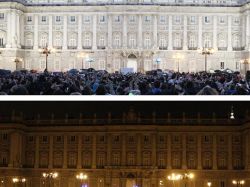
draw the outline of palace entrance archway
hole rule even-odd
[[[138,67],[137,58],[134,54],[130,54],[128,57],[127,66],[127,68],[133,68],[133,72],[137,72],[138,71]]]

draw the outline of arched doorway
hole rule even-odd
[[[127,187],[137,187],[135,177],[132,173],[130,173],[127,175],[126,186]]]
[[[132,68],[133,70],[133,72],[137,72],[137,67],[138,69],[137,64],[137,58],[134,54],[130,54],[128,57],[127,68]]]

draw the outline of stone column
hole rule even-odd
[[[108,18],[108,48],[112,48],[112,31],[113,33],[112,28],[112,15],[109,15]]]
[[[187,17],[188,16],[184,15],[184,23],[183,38],[183,50],[187,50],[188,49],[187,40]]]
[[[78,135],[78,149],[77,154],[78,152],[77,161],[77,167],[78,169],[82,168],[82,136],[80,135]]]
[[[228,46],[227,50],[230,51],[232,51],[232,17],[230,14],[228,17]]]
[[[139,16],[138,19],[138,48],[142,48],[143,44],[142,46],[142,15],[137,15]]]
[[[167,137],[167,169],[171,169],[172,168],[171,159],[171,134],[168,134]]]
[[[39,44],[38,39],[38,15],[35,15],[34,18],[34,50],[37,50],[38,48],[38,44],[39,46],[38,42]]]
[[[49,169],[53,168],[53,135],[50,135],[49,142],[49,166],[48,167]]]
[[[232,134],[229,134],[228,137],[228,169],[231,170],[232,170]]]
[[[93,15],[93,44],[92,49],[95,50],[97,49],[97,40],[96,42],[97,30],[96,32],[97,28],[97,15]]]
[[[168,50],[173,50],[172,41],[172,15],[169,15],[169,21],[168,36]]]
[[[67,50],[67,46],[68,44],[67,40],[68,36],[67,29],[68,31],[67,26],[68,28],[68,22],[67,17],[68,19],[67,15],[64,15],[63,22],[64,22],[63,25],[63,50]]]
[[[187,148],[186,137],[185,133],[182,137],[182,169],[187,169],[187,154],[186,156]]]
[[[80,50],[82,49],[82,15],[79,15],[78,18],[78,44],[77,49]]]
[[[215,16],[217,15],[213,16],[213,47],[216,51],[217,49],[217,16]]]
[[[11,13],[11,38],[12,48],[16,48],[17,46],[17,30],[16,25],[17,27],[16,22],[17,22],[16,17],[17,19],[16,14],[16,13],[17,12],[13,11]]]
[[[201,136],[199,133],[197,139],[198,139],[197,142],[197,156],[198,154],[197,159],[197,163],[198,161],[197,165],[197,169],[200,170],[202,169],[202,157],[201,159],[202,151]]]
[[[20,16],[20,28],[21,26],[20,31],[20,45],[23,46],[25,45],[24,38],[24,16],[23,12]]]
[[[96,134],[94,134],[93,137],[92,152],[92,169],[96,169],[96,145],[97,147],[96,140]]]
[[[127,33],[128,35],[127,30],[127,26],[128,28],[127,21],[127,15],[124,15],[123,18],[123,48],[126,48],[127,46]]]
[[[12,24],[11,16],[11,12],[8,12],[7,15],[7,35],[6,48],[11,48],[11,42],[12,44],[11,37],[12,39],[11,30],[11,22]]]
[[[17,39],[16,37],[17,41],[17,48],[21,48],[21,38],[20,33],[21,35],[20,30],[20,16],[18,11],[16,14],[16,33]]]
[[[48,47],[52,48],[53,44],[53,19],[52,15],[49,15],[49,40]]]
[[[156,158],[157,153],[156,140],[156,134],[153,134],[152,137],[152,166],[155,167],[157,166],[157,156]]]
[[[199,16],[199,20],[198,33],[198,48],[202,48],[202,27],[203,21],[202,20],[202,16]]]
[[[126,164],[126,134],[123,134],[122,137],[122,164],[120,165],[125,166]]]
[[[111,141],[112,135],[111,134],[107,134],[107,166],[110,166],[111,164]]]
[[[213,136],[213,170],[217,170],[217,138],[215,134]]]
[[[250,147],[249,149],[250,145],[250,132],[248,131],[247,131],[244,137],[245,145],[245,151],[244,149],[245,156],[245,162],[244,166],[245,164],[245,169],[249,170],[250,168]]]
[[[248,13],[246,16],[246,50],[250,50],[250,19],[249,10]]]
[[[157,49],[158,47],[158,36],[157,38],[158,32],[158,21],[157,17],[158,19],[157,15],[154,15],[154,21],[153,36],[154,46],[153,47]]]
[[[141,166],[142,162],[141,164],[141,134],[137,134],[137,166]]]
[[[66,169],[67,167],[67,147],[68,149],[67,140],[67,135],[64,135],[64,139],[63,137],[64,141],[64,145],[63,154],[63,168]]]
[[[37,135],[35,139],[35,161],[34,168],[39,168],[39,135]]]

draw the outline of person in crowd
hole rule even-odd
[[[244,79],[242,75],[237,72],[233,73],[218,71],[215,73],[200,72],[194,73],[181,73],[172,71],[168,71],[157,73],[149,73],[145,74],[141,73],[132,73],[124,74],[116,72],[117,73],[109,73],[105,71],[87,71],[82,74],[78,73],[74,74],[70,73],[52,73],[47,71],[40,73],[33,71],[22,73],[13,72],[8,74],[0,75],[0,95],[249,95],[250,93],[249,81]]]

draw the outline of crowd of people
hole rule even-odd
[[[18,71],[10,73],[0,74],[0,95],[248,95],[250,90],[248,81],[238,72],[234,72],[218,71],[214,73],[203,72],[191,73],[182,73],[170,71],[153,71],[146,74],[138,73],[129,73],[125,75],[119,72],[113,73],[109,73],[105,71],[96,71],[91,69],[84,72],[66,73],[55,73],[46,71],[42,73],[32,72],[24,72]]]

